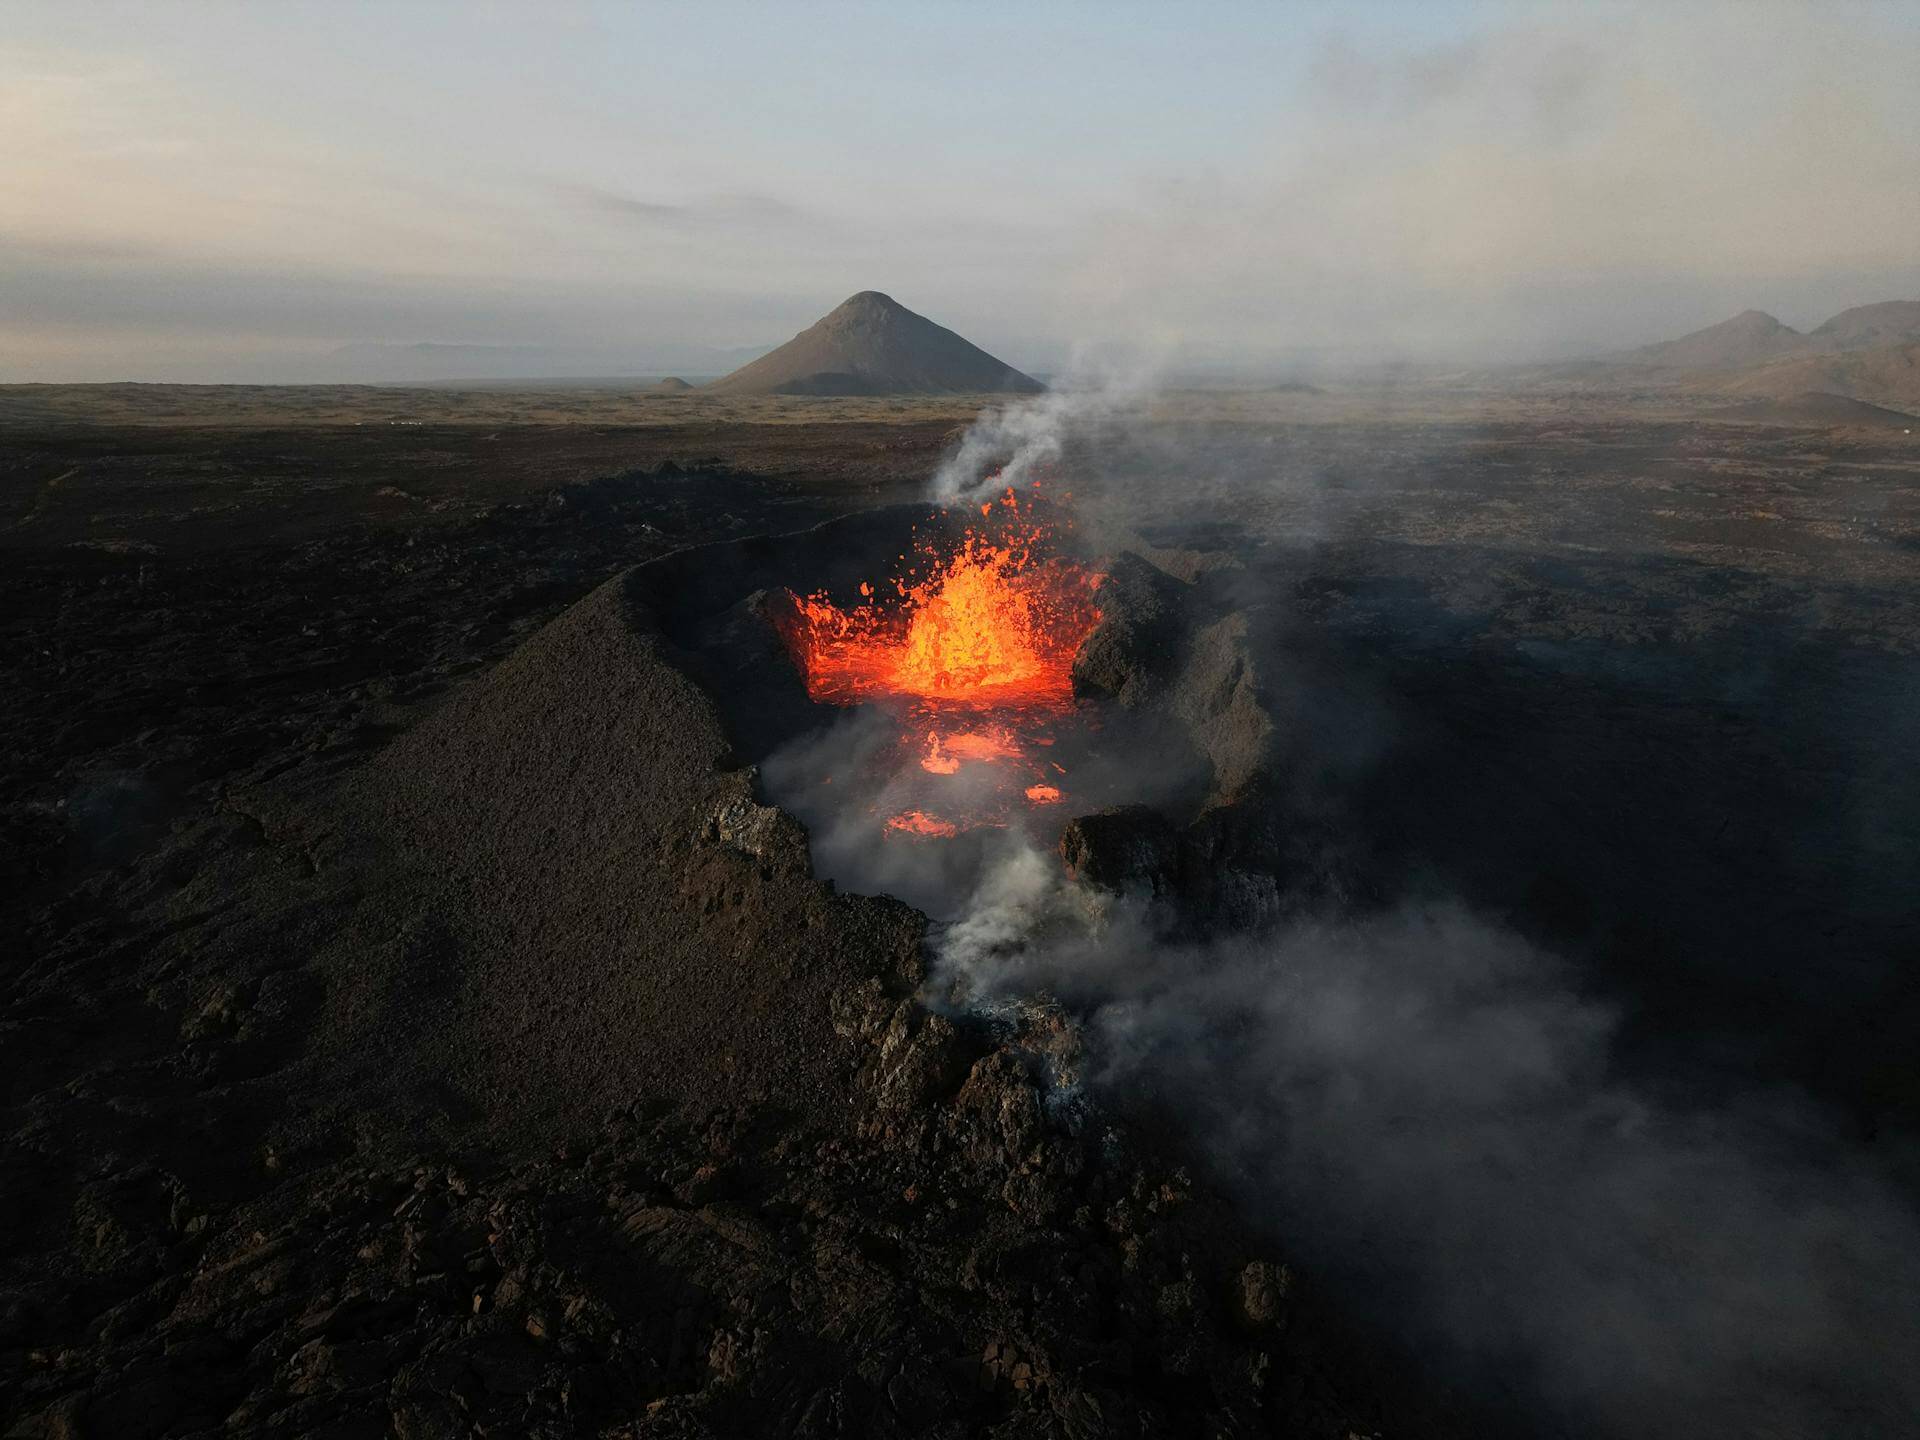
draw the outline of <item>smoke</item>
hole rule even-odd
[[[1095,891],[1070,879],[1054,854],[1022,836],[1001,836],[967,874],[969,893],[944,892],[932,994],[992,1017],[1031,1001],[1055,1002],[1077,1020],[1085,1050],[1070,1078],[1120,1109],[1170,1116],[1282,1248],[1487,1401],[1583,1434],[1809,1435],[1906,1433],[1920,1397],[1908,1356],[1920,1352],[1920,1230],[1904,1196],[1807,1097],[1780,1086],[1704,1101],[1671,1074],[1620,1058],[1621,1013],[1562,959],[1445,899],[1358,916],[1330,901],[1261,934],[1181,940],[1156,901]],[[1143,391],[1088,388],[1009,407],[971,432],[938,478],[943,498],[1025,478],[1081,448],[1099,520],[1132,506],[1141,476],[1178,477],[1185,498],[1212,480],[1232,504],[1193,506],[1226,517],[1275,500],[1287,457],[1247,451],[1245,439],[1141,424]],[[1395,720],[1391,703],[1353,697],[1358,676],[1313,677],[1293,666],[1277,689],[1275,718],[1321,771],[1345,744],[1375,753]],[[1327,537],[1329,477],[1294,474],[1283,531]],[[1378,456],[1334,452],[1351,485],[1375,485]],[[1154,773],[1157,755],[1113,753],[1108,762],[1136,778]],[[1339,726],[1303,726],[1301,715],[1338,700]]]
[[[886,831],[884,819],[922,804],[915,781],[925,779],[901,741],[901,721],[876,706],[851,708],[830,724],[780,747],[761,764],[762,777],[769,794],[807,826],[815,873],[870,893],[888,893],[930,914],[946,914],[998,864],[1008,837],[998,830],[967,834],[930,844]],[[988,782],[964,769],[942,779],[943,800],[961,814],[987,797],[981,788]]]
[[[943,507],[976,502],[1007,489],[1023,490],[1065,458],[1070,443],[1091,437],[1127,416],[1137,414],[1154,387],[1157,366],[1141,357],[1124,364],[1081,354],[1048,391],[983,413],[966,431],[955,451],[944,460],[931,481],[932,498]]]
[[[1489,1392],[1554,1410],[1571,1426],[1612,1434],[1791,1435],[1896,1433],[1920,1404],[1909,1356],[1920,1351],[1920,1232],[1890,1187],[1835,1145],[1816,1111],[1792,1095],[1753,1095],[1735,1109],[1707,1110],[1616,1073],[1614,1010],[1582,993],[1559,961],[1449,904],[1360,921],[1325,920],[1209,946],[1166,943],[1139,904],[1086,892],[1062,876],[1056,861],[1031,849],[1005,857],[939,939],[938,986],[992,1012],[1012,998],[1049,994],[1082,1018],[1088,1084],[1115,1097],[1150,1096],[1185,1128],[1283,1244],[1424,1351],[1477,1374]]]
[[[1084,1048],[1067,1078],[1119,1110],[1170,1117],[1284,1252],[1490,1404],[1571,1433],[1818,1436],[1907,1434],[1920,1394],[1908,1357],[1920,1351],[1920,1232],[1906,1197],[1812,1100],[1782,1086],[1704,1098],[1663,1065],[1688,1055],[1689,1038],[1625,1059],[1621,1011],[1562,958],[1445,898],[1356,915],[1335,887],[1307,896],[1302,881],[1332,853],[1293,857],[1284,923],[1258,933],[1195,941],[1143,896],[1116,896],[1075,883],[1041,841],[1013,831],[919,847],[882,841],[840,788],[800,796],[824,872],[860,889],[891,889],[936,916],[933,1000],[998,1018],[1030,1002],[1055,1002],[1076,1022]],[[1180,525],[1218,525],[1228,548],[1276,535],[1293,544],[1393,531],[1396,468],[1420,477],[1414,440],[1353,432],[1299,442],[1148,416],[1149,384],[1079,381],[983,417],[939,470],[934,493],[953,504],[1060,470],[1077,491],[1082,529],[1178,505]],[[1350,666],[1321,674],[1304,661],[1352,656],[1339,649],[1259,652],[1278,766],[1293,778],[1286,819],[1301,836],[1300,777],[1317,777],[1346,841],[1341,799],[1419,717]],[[1166,760],[1110,726],[1099,735],[1112,785],[1074,794],[1076,814],[1107,800],[1145,801]],[[1290,602],[1263,567],[1214,575],[1213,591],[1285,625]],[[859,730],[850,720],[786,777],[840,770]],[[1437,627],[1422,643],[1443,641],[1453,616],[1406,606],[1391,623]],[[1478,613],[1500,599],[1492,581],[1464,599]],[[1625,895],[1658,925],[1662,896]]]

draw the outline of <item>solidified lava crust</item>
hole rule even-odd
[[[1446,1416],[1169,1154],[1116,1122],[1074,1126],[1049,1107],[1029,1049],[921,1006],[923,918],[895,901],[838,893],[812,876],[805,831],[756,795],[745,761],[805,718],[809,703],[750,599],[795,567],[821,574],[859,538],[896,534],[903,516],[884,512],[798,535],[685,552],[609,579],[367,761],[331,775],[263,779],[135,865],[130,889],[149,896],[118,964],[136,966],[146,997],[112,1019],[145,1027],[127,1062],[152,1072],[143,1097],[107,1100],[90,1087],[30,1100],[2,1193],[15,1220],[27,1196],[59,1195],[73,1226],[66,1262],[10,1269],[0,1321],[10,1435],[845,1435],[1256,1433],[1333,1435],[1446,1428]],[[118,1135],[117,1108],[164,1145],[75,1167],[53,1127]]]

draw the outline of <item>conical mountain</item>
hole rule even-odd
[[[933,394],[990,392],[1037,393],[1043,386],[953,332],[909,310],[880,292],[864,291],[849,298],[828,315],[775,350],[706,387],[711,394],[838,395]]]

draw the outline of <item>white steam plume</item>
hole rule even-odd
[[[1151,1092],[1177,1111],[1219,1170],[1278,1231],[1281,1243],[1370,1302],[1415,1345],[1550,1407],[1579,1434],[1894,1435],[1920,1410],[1920,1228],[1892,1188],[1837,1143],[1803,1099],[1772,1093],[1707,1110],[1620,1076],[1611,1056],[1614,1012],[1580,993],[1556,959],[1447,906],[1354,923],[1321,923],[1205,946],[1163,944],[1138,908],[1079,890],[1047,855],[1010,856],[942,935],[938,984],[993,1012],[1015,997],[1051,994],[1084,1019],[1089,1083],[1112,1094]]]
[[[942,506],[974,502],[1008,488],[1023,489],[1046,467],[1060,462],[1072,440],[1090,435],[1116,416],[1137,410],[1153,387],[1153,367],[1139,362],[1126,368],[1080,361],[1048,391],[983,413],[967,430],[955,452],[944,460],[932,481],[933,498]]]

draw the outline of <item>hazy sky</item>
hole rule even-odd
[[[1020,365],[1052,369],[1077,342],[1126,341],[1191,359],[1333,353],[1528,357],[1661,339],[1755,304],[1803,326],[1853,302],[1920,296],[1920,5],[1668,4],[1662,6],[913,4],[675,5],[12,3],[0,45],[0,379],[282,378],[325,371],[329,352],[353,342],[489,344],[685,366],[709,348],[778,343],[856,289],[881,288]]]

